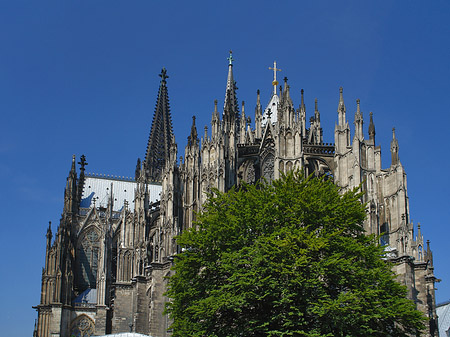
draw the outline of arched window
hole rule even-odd
[[[92,289],[96,288],[96,283],[98,264],[99,251],[100,245],[98,232],[94,228],[90,228],[81,236],[78,242],[77,255],[78,279],[78,285],[80,292],[88,288]]]
[[[264,160],[262,166],[262,176],[266,179],[268,183],[271,183],[274,178],[274,155],[271,153],[264,158]]]
[[[79,316],[72,322],[71,327],[71,332],[70,336],[79,337],[89,337],[93,335],[95,331],[95,329],[94,322],[87,316],[83,314],[83,315]]]

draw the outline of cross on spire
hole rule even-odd
[[[277,64],[275,60],[274,62],[274,67],[269,67],[269,70],[273,70],[274,74],[274,79],[272,83],[272,84],[274,87],[274,94],[276,94],[277,87],[278,83],[276,76],[276,72],[279,71],[281,71],[281,69],[277,68]]]
[[[234,60],[232,56],[232,50],[230,50],[229,53],[229,57],[226,59],[229,60],[229,65],[232,65],[232,63]]]
[[[164,66],[161,71],[161,74],[158,75],[162,78],[162,82],[163,80],[165,83],[165,81],[169,76],[167,74],[167,70],[165,68]]]

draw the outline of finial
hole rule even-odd
[[[319,99],[315,98],[315,112],[319,111],[318,110],[318,100]]]
[[[89,164],[86,162],[86,158],[84,154],[80,157],[80,162],[77,163],[80,165],[81,165],[81,170],[83,171],[85,170],[85,166]]]
[[[395,127],[393,127],[392,130],[393,135],[393,139],[396,139],[395,131]]]
[[[242,114],[245,114],[245,103],[246,102],[242,101],[242,107],[241,111],[242,109]]]
[[[207,134],[208,128],[205,124],[204,130],[205,134],[204,132],[204,138],[206,141],[207,137]]]
[[[74,153],[72,157],[71,171],[69,172],[74,173],[76,172],[76,168],[75,164],[76,160],[75,159],[76,157]]]
[[[360,99],[358,99],[356,100],[357,106],[357,112],[360,113]]]
[[[165,83],[167,78],[169,78],[168,74],[167,76],[167,71],[165,67],[163,67],[161,71],[161,74],[159,75],[162,79],[162,83],[163,82]]]
[[[284,80],[285,88],[287,85],[288,77],[287,79],[286,75],[283,80]]]
[[[217,107],[218,101],[216,98],[214,101],[214,112],[217,112]]]
[[[249,115],[246,120],[247,124],[248,127],[251,123],[251,119]]]
[[[232,50],[230,50],[229,53],[229,57],[227,58],[229,62],[229,66],[232,66],[232,63],[234,60],[232,56]]]
[[[418,229],[420,232],[421,227],[420,222],[418,224]]]

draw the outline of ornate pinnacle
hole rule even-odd
[[[232,56],[232,50],[230,50],[229,53],[229,57],[226,59],[229,61],[229,65],[232,66],[232,63],[234,60]]]
[[[83,154],[80,158],[80,162],[78,162],[79,166],[80,164],[81,166],[80,170],[83,171],[85,170],[85,166],[89,164],[87,163],[85,155]]]
[[[158,75],[163,79],[161,80],[165,83],[167,78],[169,78],[168,74],[167,76],[167,71],[165,67],[163,67],[161,71],[161,74]]]

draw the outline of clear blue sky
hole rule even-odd
[[[450,299],[449,240],[449,176],[444,172],[450,163],[448,147],[450,76],[450,5],[448,1],[151,1],[55,1],[0,1],[0,196],[2,215],[0,230],[1,264],[0,288],[3,294],[0,306],[0,324],[3,336],[31,336],[36,315],[31,306],[39,304],[41,271],[44,261],[45,234],[49,219],[55,231],[62,210],[65,181],[73,154],[87,156],[88,172],[133,176],[137,157],[144,155],[159,82],[158,73],[164,65],[169,73],[168,85],[176,138],[180,152],[184,152],[192,115],[196,114],[199,134],[203,135],[203,126],[210,122],[214,99],[224,102],[228,51],[232,49],[235,60],[234,73],[238,86],[238,100],[246,100],[246,111],[253,119],[257,88],[261,90],[263,103],[270,98],[272,74],[268,69],[275,59],[282,70],[280,77],[288,76],[295,105],[299,105],[300,91],[304,87],[308,114],[312,116],[314,97],[318,99],[326,142],[332,142],[337,113],[339,86],[343,86],[347,111],[351,124],[356,107],[355,100],[360,97],[367,130],[369,111],[373,111],[376,128],[376,141],[383,149],[383,168],[389,167],[391,130],[395,125],[400,146],[400,158],[407,171],[411,217],[416,225],[420,221],[426,239],[431,239],[437,277],[442,279],[437,292],[438,302]]]

